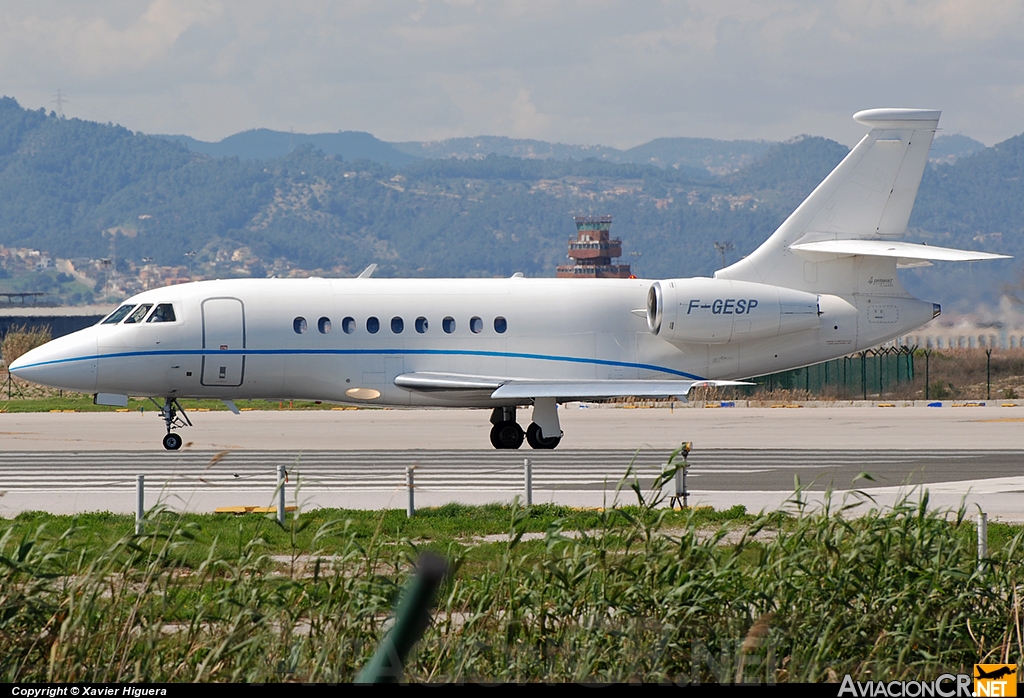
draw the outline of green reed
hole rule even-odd
[[[294,681],[317,682],[350,681],[373,652],[390,622],[390,613],[420,549],[428,547],[448,557],[456,572],[441,590],[433,622],[405,668],[408,681],[813,681],[857,678],[915,678],[966,670],[977,661],[1019,661],[1021,657],[1022,531],[1006,526],[993,540],[990,560],[978,564],[974,528],[964,511],[940,512],[909,498],[892,509],[806,506],[796,492],[791,515],[710,518],[707,511],[671,512],[638,490],[639,506],[588,512],[582,526],[569,510],[539,519],[531,508],[490,507],[506,517],[505,535],[498,542],[456,537],[434,510],[434,523],[447,534],[435,539],[419,528],[412,537],[386,523],[394,513],[379,512],[374,530],[359,521],[300,515],[281,529],[271,522],[212,524],[210,518],[154,514],[145,534],[105,538],[73,521],[61,530],[29,517],[36,527],[5,522],[0,541],[0,681]],[[474,507],[452,506],[451,517],[473,516]]]

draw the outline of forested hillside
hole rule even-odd
[[[304,145],[282,157],[260,161],[192,153],[181,143],[131,132],[123,128],[23,110],[12,98],[0,99],[0,245],[41,249],[56,257],[105,257],[115,244],[118,259],[154,259],[156,264],[183,264],[186,251],[197,250],[196,265],[217,274],[262,273],[282,258],[299,267],[351,274],[376,261],[382,275],[442,276],[551,275],[565,256],[567,239],[574,234],[572,214],[612,214],[614,235],[623,238],[626,257],[640,275],[652,277],[710,274],[722,262],[712,243],[723,240],[736,245],[727,262],[748,253],[768,235],[847,152],[845,147],[822,138],[805,137],[772,146],[749,166],[725,176],[654,166],[591,160],[526,159],[493,155],[479,159],[416,160],[400,168],[364,160],[350,161]],[[1018,137],[955,162],[928,168],[911,224],[916,240],[1023,255],[1024,137]],[[913,290],[936,301],[994,299],[1002,284],[1014,282],[1014,262],[911,271]],[[241,251],[261,261],[242,270],[229,264]]]
[[[237,157],[241,159],[270,159],[284,156],[302,145],[310,145],[328,155],[339,155],[346,159],[365,159],[401,167],[419,158],[405,153],[367,133],[350,131],[315,134],[298,134],[262,129],[254,129],[232,135],[217,142],[206,142],[182,135],[163,136],[159,137],[180,142],[190,150],[216,157]]]

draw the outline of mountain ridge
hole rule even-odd
[[[518,272],[549,277],[564,257],[574,214],[612,214],[614,229],[638,275],[656,279],[711,274],[722,262],[712,243],[726,240],[736,246],[727,263],[755,249],[848,151],[844,145],[819,137],[803,137],[769,145],[762,156],[729,175],[595,159],[561,160],[490,155],[463,159],[415,159],[401,167],[326,153],[310,144],[299,145],[282,157],[265,160],[219,157],[189,150],[182,142],[132,132],[123,128],[22,109],[13,98],[2,98],[0,110],[0,246],[39,249],[57,258],[114,259],[117,265],[149,259],[163,265],[193,263],[202,276],[260,276],[298,268],[334,274],[353,274],[375,261],[382,276],[494,276]],[[951,162],[927,168],[907,239],[1024,256],[1024,135]],[[1017,282],[1016,263],[997,262],[983,267],[964,265],[903,272],[909,291],[943,304],[996,299],[1003,285]]]

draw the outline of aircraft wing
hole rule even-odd
[[[417,372],[399,375],[395,378],[394,384],[399,387],[424,392],[461,391],[494,391],[507,381],[507,378],[431,372]]]
[[[753,385],[747,382],[703,380],[699,381],[677,380],[634,380],[536,381],[522,381],[514,380],[506,383],[493,392],[491,397],[496,399],[519,398],[555,398],[559,400],[589,399],[623,397],[675,397],[684,398],[692,387]]]
[[[675,397],[684,398],[693,387],[753,385],[748,382],[724,380],[540,380],[422,372],[399,375],[394,382],[398,387],[427,392],[456,391],[487,391],[493,399],[518,399],[555,398],[563,401],[568,400],[625,397]]]

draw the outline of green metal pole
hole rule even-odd
[[[431,612],[438,589],[448,574],[448,563],[439,557],[428,553],[422,555],[417,562],[417,573],[404,590],[396,612],[395,624],[382,641],[374,655],[357,676],[355,683],[397,683],[401,678],[405,661],[409,653],[430,623]]]

